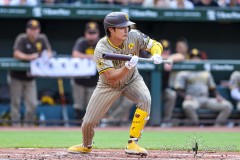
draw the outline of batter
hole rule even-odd
[[[94,128],[105,114],[116,99],[123,95],[138,105],[134,115],[130,129],[130,136],[125,152],[128,154],[133,154],[148,155],[147,150],[137,144],[137,142],[146,123],[149,118],[151,102],[151,95],[143,79],[136,68],[140,49],[148,50],[152,54],[152,58],[155,64],[160,64],[162,61],[161,53],[163,50],[162,45],[158,42],[150,38],[146,35],[137,30],[130,30],[130,25],[134,24],[136,23],[131,22],[126,14],[122,12],[112,12],[105,17],[104,22],[104,27],[106,34],[98,43],[95,49],[94,56],[96,62],[99,75],[99,81],[91,97],[87,107],[86,113],[83,120],[82,129],[83,139],[82,144],[73,146],[68,149],[69,152],[80,153],[91,153],[94,133]],[[132,59],[128,61],[106,60],[102,58],[102,54],[109,53],[128,55],[133,55]]]

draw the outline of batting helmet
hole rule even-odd
[[[112,27],[125,27],[129,26],[133,24],[135,24],[135,23],[130,21],[128,17],[128,15],[123,12],[111,12],[113,13],[109,13],[104,19],[104,26],[105,32],[107,32],[107,28]]]

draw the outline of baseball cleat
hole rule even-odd
[[[126,154],[135,155],[147,156],[148,153],[147,150],[141,147],[134,141],[130,142],[132,143],[128,143],[127,148],[126,147],[125,152]]]
[[[92,147],[84,147],[83,144],[78,144],[80,145],[75,145],[71,147],[70,146],[67,150],[69,151],[67,152],[74,153],[88,153],[92,151]]]

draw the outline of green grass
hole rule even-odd
[[[138,142],[147,149],[163,150],[164,149],[171,149],[175,150],[188,149],[191,143],[197,141],[201,148],[203,146],[208,149],[213,149],[227,151],[240,151],[240,134],[235,132],[200,132],[196,133],[189,131],[163,131],[144,131],[142,139]],[[81,143],[81,131],[0,131],[0,148],[66,148],[73,145]],[[96,131],[94,139],[94,148],[108,148],[121,149],[125,148],[129,135],[128,131]]]

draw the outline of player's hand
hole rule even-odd
[[[125,65],[129,70],[130,70],[136,66],[138,62],[138,56],[132,56],[131,60],[126,62]]]
[[[172,65],[165,63],[164,64],[164,70],[168,72],[172,71]]]
[[[160,55],[156,54],[151,57],[153,60],[154,64],[158,64],[162,63],[162,57]]]
[[[39,57],[39,53],[33,53],[28,56],[28,57],[30,61],[35,59]]]
[[[217,95],[216,98],[218,102],[222,102],[224,99],[221,95]]]
[[[185,100],[192,100],[193,99],[191,95],[186,95],[185,98]]]

